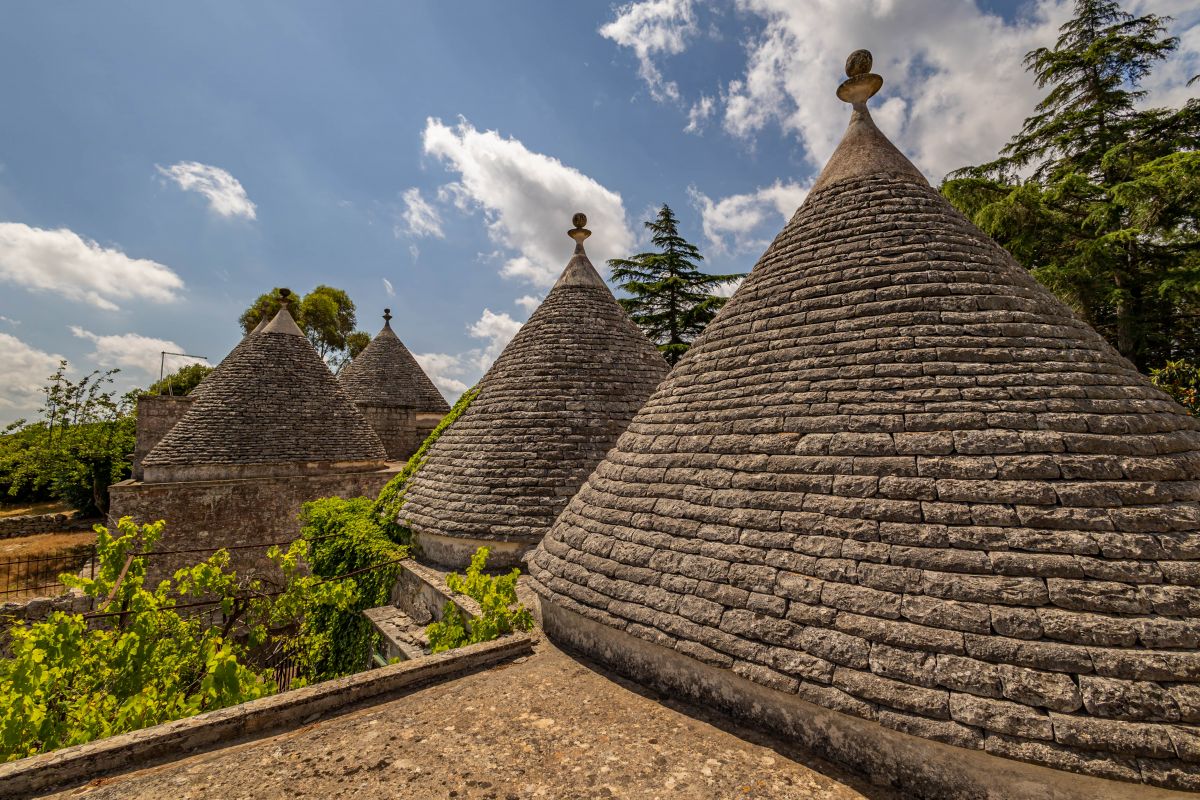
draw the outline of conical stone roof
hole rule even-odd
[[[1181,788],[1200,784],[1200,456],[1198,424],[939,195],[875,127],[864,104],[870,93],[856,96],[851,128],[811,193],[733,297],[632,422],[529,559],[549,633],[642,680],[718,703],[753,685],[829,710],[831,730],[853,717],[869,721],[854,734],[886,728],[964,748],[1090,775]],[[789,731],[820,751],[875,772],[885,750],[795,724]],[[769,698],[735,710],[786,729]],[[901,770],[919,784],[933,779],[917,756],[912,749]]]
[[[149,453],[143,462],[146,482],[299,474],[383,468],[385,456],[381,443],[284,307],[261,331],[248,335],[203,382],[204,390],[193,401],[187,413]]]
[[[586,219],[579,213],[571,235],[577,239],[575,252],[552,290],[486,373],[468,410],[440,436],[409,488],[401,514],[431,557],[446,563],[460,560],[457,555],[432,550],[435,536],[463,540],[461,552],[468,560],[475,542],[493,543],[490,565],[499,566],[537,542],[667,372],[667,364],[657,349],[630,320],[589,261],[582,244]],[[496,542],[516,543],[506,557]]]
[[[385,308],[384,327],[361,353],[340,371],[338,379],[348,395],[357,403],[376,405],[409,407],[419,411],[443,413],[449,412],[449,405],[390,326],[391,311]]]

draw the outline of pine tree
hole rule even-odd
[[[1200,355],[1200,233],[1200,102],[1192,100],[1180,109],[1140,109],[1145,94],[1140,83],[1179,46],[1177,39],[1165,35],[1167,19],[1150,14],[1134,18],[1112,0],[1076,0],[1074,17],[1062,26],[1055,47],[1032,50],[1024,61],[1039,86],[1050,91],[994,162],[954,172],[942,187],[945,195],[1113,343],[1119,351],[1144,372],[1181,357],[1193,361]]]
[[[673,366],[726,301],[726,297],[712,294],[718,285],[742,278],[743,274],[714,275],[698,270],[703,257],[697,248],[678,233],[678,221],[670,207],[664,203],[655,219],[643,223],[652,233],[651,241],[658,251],[637,254],[628,259],[609,259],[613,278],[630,297],[618,299],[632,319],[659,348],[668,362]]]

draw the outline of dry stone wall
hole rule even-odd
[[[23,515],[0,519],[0,539],[13,538],[63,531],[89,529],[97,520],[90,518],[79,518],[73,513],[53,513],[55,514]]]

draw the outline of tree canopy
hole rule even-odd
[[[1179,46],[1177,39],[1165,35],[1166,18],[1151,14],[1133,17],[1112,0],[1076,0],[1073,17],[1063,25],[1055,45],[1030,51],[1024,60],[1039,87],[1050,89],[1020,130],[991,163],[960,169],[943,184],[943,193],[1143,371],[1148,372],[1179,358],[1195,363],[1200,355],[1200,192],[1200,101],[1193,99],[1180,108],[1144,108],[1142,81]]]
[[[617,299],[631,318],[659,348],[668,362],[673,366],[728,299],[712,292],[718,286],[742,278],[743,274],[714,275],[700,271],[699,262],[704,261],[699,249],[678,233],[678,220],[670,207],[664,203],[655,219],[643,223],[652,234],[651,241],[658,251],[635,254],[628,259],[609,259],[613,279],[630,297]]]
[[[168,394],[178,396],[188,395],[214,368],[202,363],[194,363],[183,366],[166,375],[148,388],[147,393],[152,394]]]
[[[359,354],[370,343],[370,334],[356,330],[356,306],[344,290],[324,285],[319,285],[302,297],[292,291],[289,312],[317,351],[335,372]],[[244,333],[249,333],[264,319],[269,320],[277,314],[282,304],[280,287],[261,295],[238,317]]]
[[[67,503],[85,514],[104,513],[108,508],[108,486],[128,476],[135,438],[134,393],[119,395],[110,387],[119,370],[95,371],[74,382],[67,375],[68,364],[63,360],[43,390],[46,398],[38,421],[19,420],[6,428],[0,442],[0,486],[6,486],[10,497],[38,497],[46,494]]]

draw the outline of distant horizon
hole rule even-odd
[[[476,4],[468,13],[436,3],[336,5],[309,0],[246,5],[225,1],[196,7],[31,4],[12,7],[0,32],[0,69],[13,76],[0,125],[0,385],[0,425],[37,414],[45,381],[64,357],[77,375],[119,366],[121,390],[158,380],[160,351],[197,353],[216,365],[242,336],[236,317],[260,294],[281,285],[303,294],[322,283],[345,289],[356,303],[359,328],[374,336],[391,307],[393,329],[450,402],[479,378],[543,297],[571,255],[571,214],[588,214],[590,259],[607,276],[606,261],[647,247],[643,224],[664,201],[677,211],[683,235],[699,246],[712,273],[747,272],[799,204],[845,127],[849,110],[834,97],[846,55],[860,47],[871,49],[885,88],[871,103],[878,125],[935,184],[951,169],[992,159],[1042,97],[1022,63],[1025,51],[1052,43],[1072,4],[1063,0],[971,2],[940,0],[859,8],[829,0],[753,0],[739,4],[659,0],[610,5]],[[1127,11],[1168,15],[1181,48],[1146,81],[1147,104],[1177,106],[1196,93],[1185,81],[1200,71],[1200,7],[1177,0],[1124,2]]]

